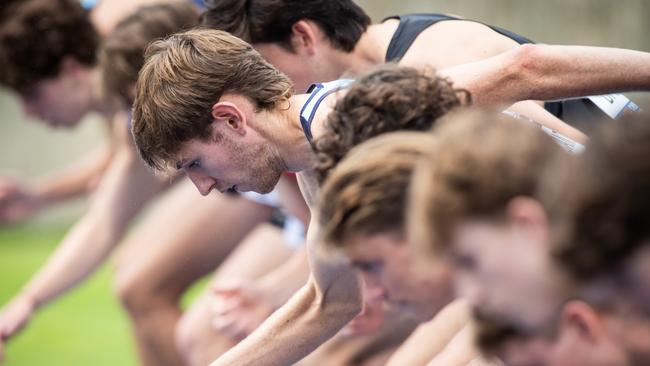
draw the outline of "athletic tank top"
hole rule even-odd
[[[312,84],[309,88],[307,92],[309,96],[307,100],[301,109],[300,114],[300,120],[303,131],[308,141],[312,142],[313,138],[311,130],[311,125],[316,112],[322,101],[329,95],[347,87],[355,81],[352,79],[339,79],[332,82]]]
[[[587,123],[600,122],[608,116],[613,119],[618,118],[625,110],[638,111],[639,107],[621,94],[610,95],[581,98],[550,102],[545,102],[544,107],[547,111],[571,125],[583,128],[588,128]],[[441,21],[450,20],[460,20],[475,21],[467,19],[463,19],[447,15],[431,13],[432,14],[412,14],[400,16],[392,16],[385,19],[399,19],[399,25],[390,42],[385,58],[387,62],[398,62],[406,53],[419,34],[427,28]],[[509,38],[520,44],[534,43],[533,41],[504,29],[484,24],[496,32]],[[613,100],[617,100],[619,105],[614,105]]]

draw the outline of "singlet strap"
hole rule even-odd
[[[468,19],[465,19],[444,14],[431,13],[425,14],[410,14],[398,16],[392,16],[385,19],[381,22],[391,19],[398,19],[400,22],[389,44],[385,58],[386,62],[398,61],[404,56],[419,34],[427,28],[441,21],[452,20],[459,20],[470,21],[485,25],[496,32],[509,38],[520,44],[533,43],[532,41],[524,37],[504,29]]]
[[[381,21],[383,22],[390,19],[399,19],[399,24],[389,44],[385,58],[385,62],[399,61],[409,49],[419,34],[427,28],[440,21],[447,20],[457,20],[457,18],[442,14],[410,14],[402,16],[391,16]]]
[[[308,90],[309,96],[302,108],[300,114],[300,121],[306,138],[311,142],[313,138],[311,130],[311,125],[316,112],[321,102],[329,95],[347,87],[355,81],[352,79],[339,79],[332,82],[312,84]]]

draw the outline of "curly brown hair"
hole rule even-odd
[[[650,239],[650,121],[647,115],[639,114],[626,117],[617,124],[604,124],[597,130],[578,164],[565,167],[565,174],[572,177],[558,196],[548,195],[550,215],[552,219],[552,253],[558,263],[578,280],[589,280],[609,271],[614,270]]]
[[[292,32],[291,27],[300,20],[310,20],[316,22],[326,35],[334,47],[350,53],[371,22],[370,18],[353,0],[205,0],[208,9],[201,17],[202,25],[214,29],[226,31],[251,43],[278,43],[288,49],[292,49],[289,40]]]
[[[408,67],[401,67],[394,64],[386,64],[360,78],[351,86],[343,98],[337,102],[333,110],[328,117],[324,133],[314,141],[313,146],[316,156],[315,170],[321,182],[326,178],[328,173],[346,154],[352,147],[380,134],[400,130],[426,131],[430,129],[437,120],[451,110],[462,105],[462,100],[470,101],[469,92],[453,88],[451,82],[446,79],[436,76],[434,70],[420,70]]]
[[[59,72],[62,61],[68,56],[85,65],[92,66],[96,63],[96,52],[99,42],[99,37],[89,18],[88,14],[76,0],[29,0],[22,2],[12,2],[0,26],[0,83],[22,93],[26,91],[35,84],[45,79],[55,77]]]
[[[130,90],[135,86],[138,74],[144,63],[144,51],[150,42],[193,27],[198,23],[199,14],[195,6],[186,2],[171,2],[141,7],[136,12],[119,22],[115,29],[108,35],[102,44],[99,54],[99,63],[102,74],[103,85],[107,95],[113,99],[117,99],[129,107],[133,102]]]
[[[319,195],[318,213],[324,241],[328,246],[339,247],[346,245],[346,239],[356,235],[369,235],[392,232],[402,234],[404,229],[406,204],[409,182],[417,160],[430,151],[434,139],[431,133],[395,132],[369,140],[354,148],[334,169],[323,185]]]

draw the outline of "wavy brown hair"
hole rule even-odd
[[[204,141],[210,138],[212,121],[211,108],[224,93],[239,94],[249,99],[258,110],[271,110],[290,98],[293,93],[293,85],[289,78],[271,65],[247,43],[223,31],[193,29],[152,43],[147,49],[145,56],[146,61],[139,74],[133,111],[133,124],[132,131],[137,148],[144,161],[153,168],[164,169],[180,150],[183,143],[195,138]]]
[[[346,244],[346,239],[356,235],[369,235],[392,232],[403,233],[410,178],[418,158],[429,152],[434,140],[430,133],[396,132],[372,139],[354,148],[333,170],[321,188],[319,199],[317,215],[321,225],[324,242],[331,246],[342,246]]]
[[[434,132],[438,141],[435,152],[422,161],[416,170],[410,201],[411,222],[409,228],[417,241],[426,244],[426,250],[435,252],[449,245],[454,224],[464,218],[500,219],[504,217],[506,208],[511,199],[521,195],[535,197],[542,177],[549,173],[550,167],[558,156],[570,158],[552,139],[535,126],[489,111],[471,110],[452,115],[438,126]]]
[[[66,57],[70,57],[87,66],[93,66],[96,61],[96,53],[99,43],[99,37],[89,18],[87,11],[83,9],[77,0],[27,0],[22,2],[11,1],[3,5],[8,7],[1,11],[2,21],[0,25],[0,83],[21,93],[25,93],[37,83],[45,79],[57,77],[61,64]]]
[[[326,178],[328,173],[346,154],[354,146],[380,134],[399,130],[428,131],[440,117],[463,104],[461,100],[469,100],[469,92],[462,90],[454,89],[450,81],[435,75],[433,70],[420,70],[408,67],[401,67],[394,64],[386,64],[360,78],[351,86],[343,98],[337,102],[326,123],[324,133],[314,141],[313,147],[317,160],[315,168],[321,182]]]
[[[103,84],[106,94],[113,99],[118,100],[128,107],[133,103],[131,90],[135,85],[139,71],[144,63],[144,51],[150,42],[193,27],[198,23],[199,14],[195,6],[187,2],[173,2],[141,7],[136,12],[119,22],[114,30],[106,37],[100,49],[99,58]]]
[[[577,163],[564,167],[564,174],[571,177],[558,195],[548,194],[547,198],[552,221],[552,252],[558,263],[576,279],[586,281],[625,265],[624,261],[650,240],[650,121],[646,113],[626,117],[617,124],[603,124],[592,136],[586,151]],[[555,187],[546,187],[546,193]]]

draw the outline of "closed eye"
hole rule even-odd
[[[363,272],[368,273],[375,273],[379,271],[381,269],[382,265],[381,261],[354,261],[351,263],[353,267]]]
[[[200,167],[200,161],[198,160],[193,160],[187,165],[187,169],[195,169]]]

